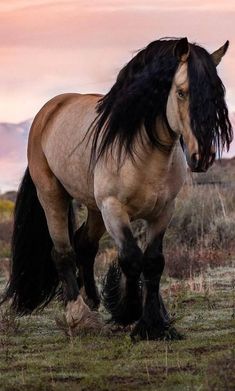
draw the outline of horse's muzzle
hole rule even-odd
[[[203,158],[201,158],[199,154],[195,153],[192,154],[190,158],[188,157],[190,156],[186,155],[187,161],[188,164],[192,172],[206,172],[211,165],[212,165],[214,161],[216,156],[215,152],[212,152],[207,159]]]

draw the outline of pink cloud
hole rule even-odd
[[[41,1],[32,2],[26,1],[17,1],[18,7],[29,4],[26,8],[22,8],[0,14],[0,46],[1,66],[0,85],[1,83],[0,99],[4,102],[4,106],[0,106],[0,120],[21,120],[34,114],[39,107],[51,94],[70,89],[80,91],[89,90],[105,92],[113,83],[117,72],[131,57],[134,51],[144,46],[149,42],[161,36],[182,36],[186,35],[193,41],[195,40],[205,45],[209,50],[213,50],[223,43],[231,35],[235,32],[234,19],[234,14],[231,10],[231,3],[227,11],[224,6],[221,12],[216,11],[216,7],[208,13],[201,10],[203,2],[188,2],[176,8],[177,1],[173,2],[174,12],[169,12],[169,2],[160,2],[158,8],[153,0],[146,3],[143,10],[138,8],[140,3],[133,1],[127,3],[123,1],[117,2],[111,1],[91,2],[92,6],[84,6],[85,2],[75,6],[76,2],[72,1],[51,2]],[[232,70],[235,54],[235,48],[231,41],[231,47],[220,68],[225,83],[229,88],[229,94],[230,104],[235,106],[234,94],[235,84],[235,76]],[[220,30],[215,29],[220,22]],[[191,11],[196,4],[198,9]]]

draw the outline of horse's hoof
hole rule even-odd
[[[137,323],[131,333],[131,337],[133,341],[144,340],[181,340],[185,337],[180,333],[170,324],[164,324],[160,325],[154,324],[148,324],[144,320],[140,319]]]
[[[81,332],[88,331],[100,332],[105,326],[103,322],[99,313],[91,310],[88,306],[84,301],[80,294],[76,300],[76,301],[69,301],[66,307],[65,318],[71,335],[76,335]]]

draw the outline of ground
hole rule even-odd
[[[234,390],[235,378],[235,356],[234,352],[235,338],[235,312],[234,269],[233,266],[207,270],[197,277],[182,281],[164,277],[163,294],[171,312],[176,318],[175,327],[185,335],[185,339],[178,341],[158,341],[132,342],[127,331],[119,331],[108,336],[90,334],[73,337],[66,336],[61,327],[55,320],[63,311],[60,303],[54,302],[45,310],[39,314],[18,319],[6,311],[7,307],[2,308],[0,327],[0,391],[15,391],[28,390],[32,391],[93,390],[121,391],[128,390],[164,391],[205,390],[223,391]],[[5,281],[2,276],[2,286]]]

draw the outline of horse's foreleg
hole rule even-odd
[[[46,191],[38,188],[38,196],[44,210],[46,216],[48,227],[54,246],[52,252],[52,257],[57,269],[59,277],[62,283],[63,295],[66,307],[66,319],[68,324],[72,330],[79,329],[79,326],[84,327],[97,327],[100,321],[96,314],[92,312],[84,302],[82,297],[79,292],[76,275],[76,258],[70,242],[68,227],[68,213],[70,200],[62,187],[57,183],[53,183],[51,184],[47,184]]]
[[[85,293],[89,306],[94,309],[99,307],[100,301],[94,277],[94,265],[95,257],[98,251],[99,245],[99,241],[105,230],[105,227],[103,221],[102,216],[98,211],[88,210],[88,215],[87,220],[76,232],[74,236],[74,240],[75,248],[77,259],[77,263],[79,270],[79,286],[84,287]]]
[[[157,339],[165,336],[165,332],[169,327],[169,317],[166,310],[160,295],[160,281],[163,271],[165,263],[164,256],[162,252],[162,243],[164,232],[162,232],[148,245],[144,254],[143,277],[144,289],[145,293],[144,297],[145,297],[142,317],[138,322],[132,333],[133,337],[137,336],[142,339]]]
[[[106,278],[106,282],[103,293],[105,306],[111,314],[114,322],[124,325],[130,324],[139,319],[142,313],[142,300],[139,280],[142,269],[142,261],[143,255],[134,238],[131,230],[129,217],[123,205],[114,197],[110,197],[102,202],[102,215],[107,230],[114,240],[118,247],[119,254],[118,255],[119,266],[111,265]]]
[[[143,313],[141,318],[137,323],[132,333],[132,337],[143,339],[179,338],[180,336],[171,325],[169,316],[160,293],[160,282],[163,271],[164,270],[165,262],[162,245],[164,234],[170,218],[170,209],[155,221],[150,223],[147,232],[147,238],[148,244],[144,253],[143,266],[144,299],[143,308]]]

